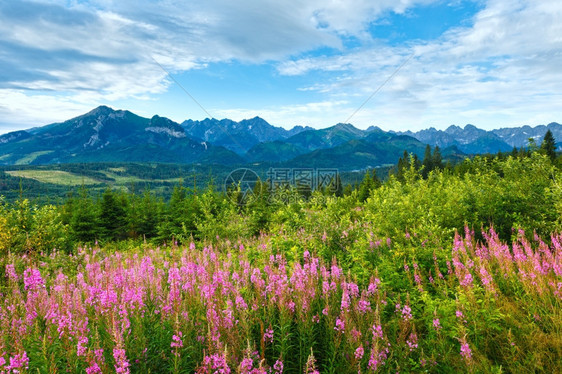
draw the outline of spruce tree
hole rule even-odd
[[[545,135],[543,139],[543,141],[540,148],[542,152],[543,152],[552,160],[550,161],[554,161],[556,157],[556,143],[552,133],[549,129]]]
[[[140,199],[138,210],[139,211],[138,218],[138,233],[142,235],[147,238],[155,237],[157,233],[157,224],[158,224],[160,208],[156,199],[150,192],[151,191],[147,189],[144,193],[142,199]]]
[[[371,172],[367,171],[366,172],[364,177],[358,188],[358,200],[362,202],[366,201],[370,195],[372,191],[382,186],[382,184],[377,176],[375,168]]]
[[[86,187],[82,185],[79,198],[73,201],[72,205],[73,209],[72,216],[70,219],[70,229],[75,240],[82,242],[91,242],[95,240],[98,235],[98,223],[95,209],[93,203],[89,197]]]
[[[124,232],[126,216],[123,201],[108,187],[105,191],[100,202],[100,214],[99,218],[100,226],[105,237],[109,239],[117,239],[123,236]]]
[[[425,180],[429,174],[434,168],[434,162],[432,154],[430,145],[428,144],[425,149],[424,157],[422,165],[423,167],[422,172],[422,176]]]
[[[382,185],[382,183],[378,177],[375,169],[372,170],[372,175],[373,185],[374,189],[377,189],[381,187]]]
[[[335,179],[335,190],[333,191],[335,196],[340,197],[341,197],[344,195],[344,191],[341,179],[339,173],[337,173]]]
[[[406,150],[405,150],[403,155],[404,156],[399,158],[397,166],[396,177],[398,181],[403,182],[404,182],[404,173],[410,166],[410,156]]]
[[[442,157],[439,146],[435,146],[433,153],[432,160],[433,158],[433,165],[434,169],[443,169],[443,162]]]
[[[369,174],[368,170],[365,174],[364,178],[360,184],[359,187],[358,196],[358,200],[361,202],[365,202],[370,195],[370,193],[373,189],[373,181]]]

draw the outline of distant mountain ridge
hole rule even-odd
[[[411,136],[424,143],[445,148],[445,147],[456,146],[463,152],[468,154],[505,152],[515,148],[528,147],[529,138],[534,139],[537,144],[540,145],[544,136],[549,129],[557,141],[562,141],[562,125],[554,122],[547,125],[541,125],[534,127],[526,126],[510,128],[501,128],[488,131],[480,129],[468,123],[464,128],[453,125],[444,130],[437,130],[433,127],[416,132],[407,131],[396,133]]]
[[[207,119],[200,121],[186,120],[181,125],[189,136],[221,146],[240,154],[244,154],[251,148],[259,143],[279,140],[288,138],[303,131],[313,129],[309,127],[296,126],[289,130],[279,127],[272,126],[266,121],[259,117],[255,117],[238,122],[228,119],[219,120],[215,119]]]
[[[200,121],[187,120],[180,124],[167,118],[156,115],[147,119],[125,110],[115,110],[106,106],[101,106],[85,114],[63,122],[0,135],[0,165],[106,162],[149,162],[242,165],[250,163],[263,163],[291,167],[328,167],[355,170],[395,164],[405,150],[421,157],[427,144],[440,147],[443,155],[452,159],[462,159],[465,155],[509,151],[514,147],[525,147],[529,138],[533,138],[539,145],[547,130],[551,130],[556,139],[562,140],[562,125],[553,122],[546,126],[511,128],[486,131],[469,124],[463,128],[453,125],[445,130],[427,129],[416,132],[401,132],[385,131],[373,125],[364,131],[349,124],[339,123],[333,126],[321,129],[297,126],[289,130],[271,125],[259,116],[238,122],[228,119],[207,119]]]
[[[55,163],[112,161],[159,162],[222,162],[227,163],[244,162],[238,155],[222,147],[197,141],[189,137],[180,125],[164,117],[155,116],[150,119],[138,116],[128,111],[114,110],[105,106],[101,106],[85,114],[61,123],[56,123],[22,132],[4,134],[0,143],[0,161],[4,164],[27,164],[31,163],[44,164]]]

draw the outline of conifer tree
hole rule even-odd
[[[377,176],[375,168],[371,172],[367,171],[363,179],[358,188],[358,197],[359,201],[363,202],[367,200],[373,190],[379,188],[382,184]]]
[[[434,169],[443,169],[443,162],[442,157],[439,146],[435,146],[433,153],[432,160],[433,158],[433,165]]]
[[[144,193],[142,199],[140,199],[138,210],[138,233],[148,238],[154,237],[157,232],[157,224],[159,219],[159,215],[160,209],[157,201],[154,196],[149,192],[151,191],[147,189]]]
[[[422,164],[423,167],[422,172],[422,176],[425,180],[429,174],[434,168],[434,160],[431,152],[431,148],[429,144],[427,144],[425,149],[424,158]]]
[[[125,225],[125,214],[124,201],[121,199],[108,187],[102,196],[100,203],[100,215],[99,217],[100,227],[104,236],[110,239],[117,239],[123,236]]]
[[[72,202],[73,212],[70,221],[70,229],[75,240],[82,242],[91,242],[95,240],[98,234],[97,226],[98,224],[96,213],[93,202],[88,195],[86,187],[82,185],[79,198],[78,198]]]
[[[545,135],[543,139],[543,141],[540,148],[542,152],[543,152],[552,160],[550,161],[554,161],[556,157],[556,143],[552,133],[549,129]]]

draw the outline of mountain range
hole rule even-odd
[[[455,146],[461,151],[468,154],[494,153],[498,151],[508,151],[514,148],[528,147],[530,137],[539,145],[540,145],[545,134],[549,129],[556,139],[562,140],[562,126],[554,122],[546,126],[542,125],[534,127],[526,126],[511,128],[503,128],[486,131],[469,124],[463,128],[453,125],[444,130],[438,130],[431,128],[415,132],[408,131],[397,133],[414,137],[424,143],[443,148]]]
[[[549,128],[556,139],[562,139],[562,125],[553,122],[547,126],[509,128],[487,131],[468,124],[464,128],[451,126],[445,130],[428,129],[417,132],[401,132],[385,131],[373,126],[365,130],[359,129],[350,124],[341,124],[322,129],[298,126],[289,130],[271,125],[263,119],[258,117],[237,122],[229,119],[207,119],[200,121],[187,120],[180,124],[164,117],[156,116],[145,118],[125,110],[115,110],[105,106],[101,106],[85,114],[63,122],[0,135],[0,165],[106,162],[150,162],[216,164],[226,165],[260,163],[300,167],[326,167],[352,170],[394,164],[405,150],[421,157],[427,144],[440,147],[445,158],[460,158],[473,154],[509,151],[514,147],[526,147],[529,138],[536,139],[538,145]]]

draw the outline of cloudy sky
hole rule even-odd
[[[179,121],[209,117],[239,119],[260,116],[278,126],[308,125],[321,128],[348,121],[363,129],[373,124],[387,130],[416,130],[432,126],[438,128],[471,123],[484,129],[562,121],[562,2],[558,0],[283,0],[25,0],[0,0],[0,133],[47,124],[80,115],[101,104],[147,116],[158,114]]]

